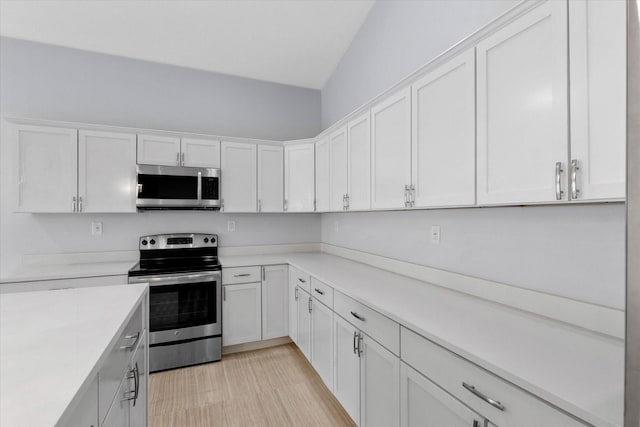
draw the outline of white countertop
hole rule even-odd
[[[81,396],[95,374],[106,351],[121,332],[133,310],[145,293],[147,285],[143,284],[7,294],[0,295],[0,426],[5,427],[50,427],[55,425],[76,395]]]
[[[315,253],[292,253],[272,255],[232,256],[220,258],[223,267],[258,265],[289,264],[308,273],[339,291],[373,308],[405,326],[549,402],[597,426],[622,426],[624,381],[624,345],[622,341],[575,328],[504,306],[386,271],[331,255]]]
[[[0,278],[0,283],[5,283],[49,280],[79,278],[104,276],[127,275],[128,271],[135,265],[135,261],[121,261],[117,262],[87,262],[71,263],[49,264],[35,264],[22,266],[14,271],[7,277]]]

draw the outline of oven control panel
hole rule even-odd
[[[181,233],[177,234],[165,234],[142,236],[139,239],[139,250],[182,249],[196,248],[217,247],[218,245],[218,236],[214,234],[200,233]]]

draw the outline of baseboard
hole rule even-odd
[[[283,337],[266,340],[227,346],[222,348],[222,354],[226,355],[243,352],[268,348],[274,347],[290,343],[292,342],[290,338],[288,337]]]

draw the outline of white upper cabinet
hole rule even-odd
[[[15,154],[15,170],[17,198],[16,210],[22,212],[75,212],[77,205],[77,130],[73,129],[20,125],[14,125]]]
[[[412,194],[412,205],[421,207],[473,205],[475,201],[475,55],[473,48],[432,71],[412,85],[412,183],[414,187]]]
[[[371,202],[372,208],[400,208],[405,207],[406,197],[411,181],[411,88],[407,87],[374,106],[371,111]]]
[[[330,137],[326,136],[316,142],[316,178],[315,182],[316,190],[316,211],[321,212],[329,211],[331,206],[331,164]]]
[[[137,146],[137,164],[173,166],[180,166],[181,162],[181,146],[179,137],[151,135],[139,134]]]
[[[370,113],[368,110],[365,114],[349,122],[347,126],[348,140],[347,156],[348,164],[348,192],[348,208],[352,210],[363,210],[370,209],[371,205],[371,168],[371,144]]]
[[[626,101],[626,2],[622,0],[569,0],[569,10],[571,105],[571,163],[568,168],[570,177],[569,194],[571,199],[585,200],[625,198]]]
[[[566,180],[568,152],[567,93],[567,4],[561,1],[546,1],[481,42],[477,46],[477,133],[478,203],[483,204],[506,204],[567,201]]]
[[[257,212],[257,148],[255,144],[231,142],[223,141],[221,145],[221,181],[223,206],[224,212]]]
[[[181,138],[181,165],[187,167],[220,168],[221,162],[220,141],[194,138]]]
[[[262,339],[264,340],[286,336],[288,335],[289,322],[288,289],[288,265],[278,265],[274,266],[262,266]]]
[[[80,130],[78,141],[78,212],[136,212],[135,200],[136,196],[136,134],[131,134]]]
[[[284,148],[280,146],[262,145],[258,145],[258,175],[257,179],[258,185],[258,212],[282,212],[284,200]]]
[[[314,184],[315,180],[314,161],[314,142],[307,143],[298,143],[285,146],[285,207],[287,211],[294,212],[314,212]]]
[[[330,135],[330,211],[341,211],[346,210],[347,205],[348,191],[348,173],[347,128],[345,125]]]

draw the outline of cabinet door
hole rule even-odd
[[[134,374],[137,378],[137,393],[134,400],[129,400],[130,408],[130,427],[147,427],[148,380],[147,348],[146,333],[143,333],[131,363],[131,368]],[[135,390],[135,378],[129,378],[130,390]]]
[[[225,212],[257,212],[257,149],[255,144],[229,142],[223,141],[221,147],[221,182],[223,203]]]
[[[20,125],[15,125],[14,131],[16,180],[17,192],[17,211],[24,212],[74,212],[75,201],[77,197],[77,130],[73,129]]]
[[[412,85],[412,183],[414,187],[414,206],[448,206],[473,205],[475,201],[475,51],[471,49],[429,73]]]
[[[357,425],[360,425],[360,357],[356,349],[356,341],[358,330],[338,315],[333,315],[333,322],[334,350],[334,394],[340,403]]]
[[[567,200],[565,183],[568,157],[567,100],[567,4],[561,1],[546,1],[477,45],[477,101],[478,185],[477,195],[479,204],[550,202]]]
[[[401,427],[485,427],[485,420],[425,377],[401,361],[400,369],[401,419]]]
[[[329,390],[333,391],[333,311],[329,308],[314,298],[312,299],[311,326],[311,361],[313,366],[324,382]]]
[[[105,418],[100,426],[103,427],[129,427],[130,423],[130,405],[129,401],[125,399],[128,396],[131,389],[129,381],[126,375],[122,380],[112,404]]]
[[[298,292],[297,287],[294,270],[296,270],[292,267],[289,267],[288,287],[289,315],[288,313],[289,327],[289,335],[292,341],[297,344],[298,343],[297,334],[298,329],[297,320],[297,311],[299,296],[298,297],[299,291]]]
[[[139,134],[137,140],[137,164],[176,166],[180,166],[181,154],[180,138],[176,137],[149,135]]]
[[[331,165],[330,161],[331,157],[330,146],[330,137],[326,137],[316,142],[316,175],[315,179],[316,193],[316,211],[321,212],[329,211],[331,206]]]
[[[129,134],[79,130],[78,155],[78,212],[136,212],[136,134]]]
[[[348,183],[349,209],[354,210],[363,210],[371,208],[371,171],[371,144],[370,111],[363,115],[349,122],[347,126],[348,138],[348,152],[347,156],[348,162]]]
[[[346,196],[348,192],[347,171],[348,158],[347,149],[347,129],[346,125],[330,135],[330,211],[340,211],[344,210],[346,203]]]
[[[220,141],[203,139],[187,138],[181,138],[181,162],[182,166],[191,167],[214,168],[220,168],[221,161],[220,160]]]
[[[399,358],[366,335],[361,333],[360,345],[361,357],[361,384],[360,388],[361,408],[361,426],[368,427],[378,426],[383,427],[400,426],[400,363]]]
[[[314,143],[300,143],[302,144],[289,145],[285,147],[285,206],[287,211],[294,212],[314,212],[314,184],[315,180],[314,161]]]
[[[261,323],[261,283],[255,283],[228,285],[223,286],[222,321],[223,329],[223,345],[226,346],[250,342],[259,341],[262,339]]]
[[[288,335],[288,265],[278,265],[276,266],[262,266],[262,273],[263,280],[262,285],[262,340],[286,336]]]
[[[405,206],[405,187],[411,184],[411,88],[407,88],[388,98],[372,108],[371,113],[371,198],[372,208],[401,208]]]
[[[258,191],[258,212],[283,212],[284,192],[284,147],[274,146],[258,145],[258,175],[257,179]]]
[[[579,200],[625,198],[626,102],[626,2],[622,0],[569,0],[571,120],[571,157],[577,167],[575,190],[570,180],[570,198]],[[569,167],[572,175],[573,162]]]
[[[298,318],[297,323],[298,323],[297,342],[298,346],[307,359],[311,361],[311,303],[312,299],[308,293],[298,286],[297,314]]]

